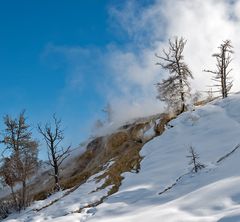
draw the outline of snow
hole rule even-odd
[[[14,222],[18,221],[23,222],[31,221],[36,222],[47,221],[62,222],[68,222],[72,221],[89,222],[157,222],[161,221],[165,222],[240,222],[240,173],[239,166],[240,148],[218,164],[217,160],[233,150],[240,142],[239,136],[240,132],[240,94],[236,94],[226,99],[216,101],[202,107],[198,107],[193,111],[184,113],[170,123],[173,127],[169,128],[160,136],[145,144],[141,152],[143,159],[141,163],[141,169],[139,173],[123,173],[124,179],[118,192],[110,196],[101,204],[96,207],[84,209],[81,213],[76,213],[77,209],[95,201],[106,195],[110,187],[91,193],[105,181],[96,182],[93,177],[70,194],[62,197],[55,203],[39,212],[33,211],[33,207],[20,214],[12,215],[3,221]],[[189,146],[193,146],[200,157],[199,161],[207,167],[196,173],[192,173],[187,158]],[[158,194],[175,183],[173,187],[160,195]],[[151,127],[145,134],[151,136]]]
[[[28,208],[20,214],[13,214],[3,221],[14,222],[29,222],[34,221],[38,222],[47,221],[79,221],[80,218],[84,219],[90,215],[91,210],[85,215],[86,210],[79,214],[73,213],[83,207],[100,200],[102,196],[106,196],[111,187],[110,186],[102,190],[97,191],[95,190],[104,183],[105,179],[103,179],[97,182],[95,178],[99,176],[106,171],[103,171],[97,174],[96,174],[88,179],[87,182],[82,185],[72,192],[69,190],[59,192],[42,201],[36,201],[32,206]],[[51,205],[50,203],[54,203]]]
[[[143,130],[142,135],[143,133],[142,138],[143,141],[148,141],[148,140],[153,138],[154,137],[156,133],[155,130],[155,125],[158,124],[154,121],[152,121],[151,120],[150,125],[148,128],[144,129]]]

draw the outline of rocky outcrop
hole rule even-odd
[[[94,138],[87,144],[85,152],[68,163],[63,170],[61,174],[61,185],[64,189],[68,188],[75,189],[87,180],[91,176],[107,168],[103,174],[96,179],[106,178],[105,183],[98,189],[102,189],[112,184],[112,189],[110,190],[109,195],[116,192],[119,188],[123,179],[122,173],[127,172],[131,172],[138,173],[140,169],[140,165],[142,158],[140,154],[140,151],[144,144],[155,137],[163,133],[166,125],[173,117],[167,114],[160,114],[145,118],[138,119],[121,127],[115,132],[110,135]],[[48,192],[51,184],[50,181],[42,190],[35,195],[35,199],[40,199],[41,195]],[[35,186],[33,185],[33,191]],[[111,165],[109,166],[110,161]],[[151,131],[151,133],[147,132]]]

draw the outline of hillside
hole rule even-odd
[[[37,201],[23,213],[11,215],[3,221],[14,222],[40,221],[71,222],[78,221],[103,222],[126,222],[144,221],[155,222],[159,221],[168,222],[234,222],[240,221],[240,174],[239,167],[240,149],[238,145],[240,141],[239,137],[240,129],[240,94],[235,94],[224,100],[218,100],[201,107],[197,107],[194,111],[183,113],[167,125],[161,135],[156,135],[156,122],[158,126],[164,118],[160,115],[154,119],[150,118],[137,129],[138,134],[130,134],[140,123],[123,127],[121,133],[129,133],[119,137],[123,141],[115,146],[95,145],[95,154],[89,158],[87,166],[91,168],[97,159],[100,161],[99,169],[91,173],[86,181],[81,181],[80,186],[53,195],[45,200]],[[199,155],[201,161],[206,167],[197,173],[193,173],[186,157],[190,146],[194,147]],[[131,166],[133,148],[140,153],[138,160]],[[111,148],[111,154],[106,158],[106,147]],[[133,146],[133,141],[143,145]],[[169,116],[161,127],[166,124],[170,118]],[[114,133],[106,138],[113,138]],[[122,155],[130,158],[121,159]],[[152,137],[153,126],[155,130]],[[117,149],[112,153],[113,148]],[[125,161],[129,164],[124,165]]]

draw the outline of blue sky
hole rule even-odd
[[[110,0],[89,0],[85,1],[73,0],[39,0],[35,1],[27,0],[20,1],[16,0],[11,0],[7,1],[0,1],[0,26],[1,30],[0,39],[0,74],[1,78],[0,85],[0,105],[1,103],[0,116],[10,114],[15,117],[22,109],[26,109],[29,122],[35,126],[39,122],[46,122],[51,118],[51,114],[56,112],[58,116],[62,118],[64,127],[66,127],[66,141],[71,143],[75,146],[88,135],[90,121],[98,115],[102,115],[101,110],[106,103],[104,96],[95,87],[94,81],[100,81],[103,74],[100,69],[94,71],[91,65],[93,64],[90,60],[97,59],[90,56],[79,56],[68,59],[64,52],[64,48],[79,47],[85,49],[102,50],[111,42],[118,44],[126,40],[117,37],[111,29],[111,22],[109,16],[108,9],[117,2]],[[72,69],[76,68],[76,64],[80,64],[77,68],[81,72],[84,79],[76,80]],[[35,129],[33,129],[34,136],[39,137]],[[0,124],[1,129],[4,128],[2,120]],[[84,67],[80,65],[84,63]],[[89,70],[87,64],[89,63]]]
[[[195,79],[192,83],[193,89],[205,91],[211,77],[202,74],[202,69],[214,67],[211,57],[223,39],[232,39],[235,49],[234,70],[238,74],[240,53],[239,35],[240,31],[240,1],[214,0],[203,1],[199,0],[120,0],[23,0],[0,0],[0,90],[0,117],[9,114],[15,117],[21,110],[26,109],[29,123],[33,125],[34,136],[40,140],[35,128],[38,122],[44,123],[50,120],[52,114],[56,113],[62,119],[66,134],[65,145],[70,144],[74,147],[89,136],[91,128],[95,120],[104,117],[101,110],[109,101],[112,106],[114,117],[114,123],[121,123],[129,119],[161,112],[163,105],[156,98],[156,89],[154,84],[166,76],[155,64],[157,61],[154,55],[168,46],[168,39],[176,35],[185,37],[188,41],[184,52],[186,61],[193,72]],[[234,75],[234,87],[240,85],[240,75]],[[40,158],[46,157],[43,143],[41,147]],[[0,129],[4,129],[2,121],[0,121]]]

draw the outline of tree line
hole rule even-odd
[[[28,181],[37,171],[39,167],[38,150],[39,152],[39,142],[33,138],[31,127],[27,122],[27,118],[23,110],[16,119],[8,115],[4,116],[3,120],[5,128],[0,135],[0,142],[2,146],[2,156],[0,164],[0,177],[3,183],[9,187],[11,191],[12,201],[12,208],[19,211],[26,208],[30,202],[30,194],[28,188]],[[157,98],[166,103],[169,109],[174,111],[178,114],[187,110],[188,101],[191,96],[191,89],[190,80],[194,78],[193,74],[184,59],[184,49],[187,42],[184,38],[175,37],[173,40],[169,40],[168,45],[168,49],[163,49],[162,54],[155,54],[159,60],[158,65],[170,75],[167,78],[156,84],[158,93]],[[60,168],[63,162],[70,154],[70,146],[62,148],[61,144],[64,139],[64,132],[61,120],[54,114],[52,117],[52,123],[38,124],[37,129],[44,140],[47,148],[48,162],[52,170],[49,176],[53,178],[54,182],[53,192],[61,190],[60,179]],[[223,99],[228,96],[233,84],[230,75],[232,70],[230,67],[232,61],[233,47],[230,40],[225,40],[218,48],[218,52],[212,55],[216,60],[216,70],[203,70],[204,72],[212,74],[212,78],[216,83],[212,86],[216,88],[215,92],[220,94]],[[198,155],[191,147],[189,159],[191,158],[190,164],[194,164],[194,172],[205,166],[197,162]],[[111,122],[113,112],[110,103],[103,111],[107,114],[107,122]],[[102,126],[103,122],[98,122],[98,126]],[[16,184],[19,187],[16,189]]]
[[[156,64],[161,66],[161,68],[169,73],[169,77],[156,84],[157,88],[158,94],[157,98],[163,102],[167,103],[169,109],[176,111],[178,113],[184,112],[187,108],[187,101],[190,96],[191,87],[190,84],[190,80],[194,78],[192,72],[189,67],[184,60],[184,56],[183,54],[184,48],[187,42],[183,37],[176,37],[172,40],[169,40],[169,46],[168,50],[163,49],[163,51],[161,55],[156,54],[156,56],[160,61]],[[217,88],[212,92],[220,93],[223,99],[227,97],[232,87],[233,83],[229,75],[233,69],[229,68],[232,61],[233,47],[230,40],[225,40],[218,48],[219,52],[215,53],[212,55],[216,60],[216,70],[202,70],[205,72],[213,74],[212,78],[216,83],[212,87]]]
[[[158,93],[157,98],[167,104],[168,109],[173,111],[179,114],[187,110],[187,102],[191,96],[191,91],[190,80],[194,78],[192,72],[189,67],[184,60],[183,52],[187,41],[182,37],[176,37],[172,40],[169,40],[169,46],[167,50],[164,48],[161,55],[155,54],[159,60],[156,64],[161,66],[161,68],[169,73],[168,78],[164,79],[156,84],[157,89]],[[204,72],[212,74],[212,80],[216,83],[212,87],[216,89],[210,93],[218,93],[223,98],[228,97],[230,91],[233,85],[233,82],[230,76],[232,69],[230,66],[232,61],[233,48],[232,44],[230,40],[224,40],[218,48],[220,50],[212,55],[216,60],[216,70],[208,70],[206,69],[202,71]],[[189,165],[193,165],[192,170],[195,173],[206,166],[198,161],[199,156],[191,145],[189,149],[189,155],[186,157],[190,159]],[[199,96],[198,94],[196,99],[197,101]]]
[[[31,203],[31,196],[28,187],[28,181],[37,171],[39,167],[38,150],[39,152],[39,142],[35,139],[33,139],[31,127],[27,122],[25,111],[22,111],[18,117],[14,118],[8,115],[3,117],[5,128],[1,134],[2,154],[0,169],[0,175],[2,182],[10,188],[12,199],[10,208],[19,211],[26,208]],[[57,118],[54,113],[52,123],[47,123],[44,125],[38,124],[37,129],[42,136],[46,144],[48,156],[48,163],[52,168],[52,172],[49,176],[54,177],[54,185],[53,190],[58,191],[61,189],[59,181],[59,169],[64,160],[69,156],[70,146],[63,148],[60,145],[64,138],[64,132],[61,124],[61,120]],[[17,184],[19,188],[15,188]]]

